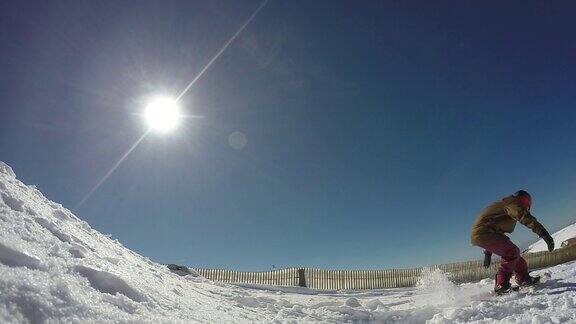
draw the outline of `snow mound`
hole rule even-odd
[[[10,208],[16,211],[24,212],[23,211],[24,202],[21,200],[17,198],[10,196],[7,195],[3,193],[0,196],[4,204],[5,204]]]
[[[441,323],[466,322],[545,323],[576,322],[576,263],[570,263],[543,270],[545,277],[549,279],[539,288],[533,291],[500,297],[491,296],[493,280],[485,280],[474,284],[455,285],[450,280],[450,275],[436,270],[425,270],[416,288],[408,288],[364,291],[326,291],[295,287],[275,287],[260,285],[231,285],[212,282],[191,271],[171,264],[176,273],[124,247],[118,242],[94,230],[64,207],[47,199],[35,187],[22,184],[9,166],[0,162],[0,323],[52,323],[71,322],[124,323],[129,322],[144,323],[248,323],[261,322],[292,323],[314,322]]]
[[[0,242],[0,262],[8,266],[13,267],[27,267],[33,269],[38,269],[40,266],[40,260],[37,258],[26,253],[26,252],[15,249],[4,244]]]
[[[184,278],[170,272],[165,266],[153,262],[124,247],[118,242],[96,231],[61,205],[46,199],[34,186],[26,186],[17,180],[12,168],[0,161],[0,323],[78,322],[209,322],[217,318],[229,323],[236,320],[255,321],[258,317],[245,309],[235,306],[238,302],[222,296],[230,295],[226,289],[201,277],[188,276]]]
[[[568,226],[558,231],[551,235],[555,242],[555,248],[560,248],[562,243],[567,240],[576,237],[576,223]],[[535,244],[530,245],[526,252],[534,253],[536,252],[547,251],[547,244],[541,239],[534,243]]]
[[[144,296],[123,279],[121,277],[110,272],[99,270],[79,265],[74,267],[74,270],[84,277],[86,277],[92,287],[101,292],[113,295],[121,294],[137,302],[140,302],[145,300]]]
[[[16,176],[11,167],[4,163],[5,162],[0,161],[0,173],[2,173],[6,175],[11,178],[16,178]]]

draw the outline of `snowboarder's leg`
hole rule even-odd
[[[520,256],[516,263],[515,269],[514,269],[516,281],[520,285],[525,282],[529,282],[530,278],[528,273],[528,269],[526,261]]]
[[[502,284],[502,281],[508,282],[510,278],[510,273],[508,272],[510,269],[515,273],[515,277],[516,281],[519,286],[527,286],[536,284],[540,281],[540,277],[533,277],[529,275],[528,268],[527,264],[524,258],[521,256],[519,248],[510,241],[508,241],[504,248],[507,249],[506,254],[502,256],[502,264],[506,263],[508,269],[504,270],[508,273],[505,275],[501,275],[501,271],[499,271],[499,275],[503,278],[495,284]]]
[[[526,265],[525,261],[521,257],[519,248],[514,244],[503,234],[502,237],[494,240],[487,244],[482,245],[481,247],[497,255],[501,256],[502,259],[500,267],[496,277],[496,287],[509,287],[512,274]]]
[[[534,277],[530,276],[526,262],[521,256],[520,258],[516,264],[515,275],[516,281],[519,286],[531,286],[540,283],[540,276],[536,276]]]
[[[498,252],[494,252],[502,257],[501,265],[498,272],[496,285],[508,285],[513,272],[516,272],[520,259],[520,249],[509,240],[504,240],[499,242],[497,248]]]

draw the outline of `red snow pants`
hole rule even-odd
[[[486,244],[479,245],[487,251],[500,256],[502,258],[500,267],[496,277],[496,286],[509,282],[514,272],[515,274],[517,283],[521,284],[528,280],[528,270],[526,261],[521,257],[519,248],[514,244],[510,240],[507,236],[504,235]]]

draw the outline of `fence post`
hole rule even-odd
[[[305,270],[303,268],[299,268],[301,269],[298,269],[298,279],[299,279],[298,283],[300,287],[304,287],[308,286],[306,285]]]

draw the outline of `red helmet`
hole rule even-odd
[[[532,204],[532,200],[531,196],[527,191],[523,190],[518,190],[514,195],[518,200],[521,205],[527,209],[530,210],[531,204]]]

